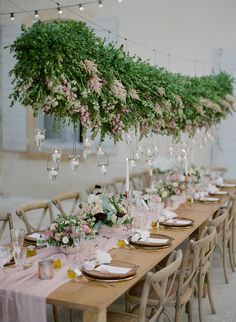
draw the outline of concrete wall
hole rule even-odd
[[[88,6],[82,14],[90,19],[102,22],[104,17],[117,17],[119,25],[118,32],[128,38],[154,48],[181,56],[207,61],[212,61],[213,53],[218,47],[236,49],[235,35],[236,25],[235,15],[236,9],[236,0],[164,0],[125,0],[119,5],[116,0],[104,1],[104,6],[101,10],[96,4]],[[111,157],[109,170],[106,178],[102,177],[97,166],[97,161],[94,156],[86,162],[82,162],[76,174],[72,174],[67,161],[62,163],[60,174],[56,182],[50,182],[47,176],[45,158],[33,158],[20,153],[4,152],[2,164],[2,177],[0,169],[0,187],[6,195],[16,195],[49,198],[59,192],[71,190],[83,191],[93,183],[107,181],[114,177],[125,175],[125,159],[128,153],[126,144],[121,143],[116,146],[116,155]],[[210,73],[212,68],[212,64],[196,63],[175,57],[170,57],[169,64],[167,55],[157,54],[157,64],[167,67],[172,71],[193,75],[195,73],[199,75]],[[153,63],[153,51],[128,43],[128,50],[132,53],[136,53],[144,59],[149,59]],[[195,160],[197,164],[210,165],[210,148],[209,146],[199,153],[199,148],[195,149]],[[42,0],[36,6],[29,0],[20,0],[19,5],[26,9],[37,9],[54,6],[50,2]],[[28,15],[17,15],[14,22],[9,21],[9,17],[3,17],[3,25],[12,23],[20,25],[21,23],[30,24],[33,19]],[[153,143],[160,147],[161,153],[165,152],[169,138],[154,137],[150,140],[146,140],[147,144]],[[2,11],[12,12],[17,9],[6,0],[2,0]],[[56,18],[56,10],[41,13],[42,18],[46,20]],[[65,9],[62,17],[80,19],[77,15]],[[61,5],[68,4],[68,1],[60,1]],[[81,14],[77,8],[71,10]],[[145,166],[140,164],[139,169]]]

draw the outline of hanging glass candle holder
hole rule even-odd
[[[59,170],[59,164],[58,162],[54,162],[52,155],[52,154],[53,153],[49,154],[47,162],[47,167],[48,175],[50,180],[53,181],[57,178]]]
[[[79,164],[79,160],[80,156],[79,155],[71,154],[73,155],[69,155],[69,159],[71,168],[74,173],[78,168]]]
[[[154,145],[153,152],[156,157],[159,153],[159,148],[156,146],[155,147]]]
[[[80,156],[81,155],[77,154],[76,143],[76,129],[74,129],[74,138],[73,147],[73,151],[71,155],[69,155],[69,160],[72,171],[74,172],[78,169]]]
[[[63,150],[59,147],[56,146],[52,148],[52,158],[55,163],[60,163],[61,159],[62,151]]]
[[[104,152],[104,154],[103,155],[99,155],[98,158],[98,166],[100,169],[102,174],[105,175],[106,175],[108,169],[109,163],[109,158],[108,154]]]
[[[152,158],[154,154],[154,151],[152,146],[148,146],[146,149],[146,155],[148,158]]]
[[[86,136],[84,140],[84,146],[83,155],[84,159],[87,159],[88,157],[92,152],[92,141],[90,137],[88,136]]]
[[[35,141],[39,151],[41,151],[41,148],[45,141],[45,134],[46,130],[44,129],[35,129],[34,132],[35,137]]]
[[[100,144],[99,147],[97,149],[97,156],[102,156],[105,152],[102,146]]]

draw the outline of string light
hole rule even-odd
[[[10,16],[10,18],[12,21],[15,20],[15,16],[14,13],[11,13]]]
[[[57,7],[58,13],[60,16],[63,12],[61,8],[59,3],[57,3],[58,9]]]
[[[214,62],[210,61],[197,60],[192,58],[182,56],[166,52],[160,50],[154,49],[136,41],[126,38],[111,31],[106,29],[90,20],[69,9],[70,8],[74,8],[78,6],[78,4],[67,5],[61,6],[58,2],[51,0],[53,2],[57,5],[57,11],[60,16],[63,13],[62,8],[70,11],[97,27],[104,31],[108,32],[109,36],[112,34],[114,36],[125,41],[154,52],[154,65],[156,65],[156,57],[157,53],[163,55],[167,56],[167,65],[168,65],[167,69],[170,69],[170,57],[174,57],[182,60],[191,62],[194,64],[202,64],[203,68],[203,74],[205,74],[205,69],[206,65],[214,66]],[[15,20],[15,14],[20,14],[27,13],[31,15],[33,12],[36,19],[40,15],[38,10],[26,10],[18,6],[17,6],[20,10],[13,13],[5,12],[0,12],[0,16],[3,15],[9,15],[10,13],[10,18],[12,21]],[[84,10],[84,4],[89,5],[97,3],[101,9],[103,6],[103,0],[93,0],[83,4],[79,4],[79,10],[82,11]],[[227,63],[220,64],[220,67],[224,66],[225,67],[232,67],[232,63],[229,62]],[[54,8],[44,8],[39,10],[42,11],[47,11],[51,9],[56,9]],[[120,3],[124,0],[116,0]],[[231,68],[234,69],[236,68]]]

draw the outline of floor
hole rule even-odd
[[[225,285],[222,266],[222,262],[218,252],[216,252],[213,259],[213,272],[212,276],[213,280],[213,292],[214,298],[217,314],[211,314],[209,304],[207,299],[203,299],[203,305],[205,320],[204,322],[236,322],[236,303],[235,299],[236,289],[236,272],[232,273],[229,268],[229,273],[230,283]],[[12,213],[14,222],[17,227],[22,227],[22,224],[20,220],[15,214],[15,209],[21,205],[34,200],[20,197],[9,198],[0,196],[0,207],[1,211],[11,211]],[[117,302],[112,305],[115,310],[123,310],[124,304],[124,298],[120,298]],[[59,322],[69,322],[69,318],[67,310],[63,310],[60,315],[60,319]],[[195,298],[194,303],[193,322],[198,321],[197,303]],[[82,321],[80,312],[74,312],[74,322],[78,322]],[[48,321],[53,322],[51,311],[51,307],[48,307]],[[187,322],[187,318],[184,313],[182,321]]]

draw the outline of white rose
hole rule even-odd
[[[163,197],[161,198],[166,198],[168,196],[168,192],[167,191],[163,191],[161,195]]]
[[[67,244],[69,241],[68,237],[64,236],[62,239],[62,242],[65,244]]]
[[[178,188],[178,183],[177,182],[173,182],[172,185],[172,186],[176,188],[177,186]]]
[[[111,220],[114,224],[117,220],[117,217],[114,213],[111,217]]]
[[[91,204],[92,203],[96,203],[100,201],[100,199],[97,195],[93,194],[92,194],[90,195],[89,195],[88,199],[88,203]]]

